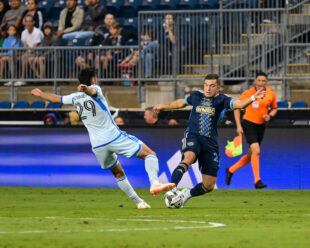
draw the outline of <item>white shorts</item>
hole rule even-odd
[[[119,154],[127,157],[128,158],[138,155],[142,148],[142,142],[137,138],[131,135],[129,135],[124,132],[123,131],[119,138],[105,146],[99,147],[95,149],[92,149],[98,160],[103,170],[104,169],[111,169],[116,166],[117,166],[118,162],[117,154]]]

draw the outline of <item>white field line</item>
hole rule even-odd
[[[102,220],[111,221],[123,221],[142,222],[159,222],[178,223],[186,223],[201,224],[205,224],[208,222],[204,221],[199,221],[179,220],[170,220],[150,219],[141,219],[141,217],[140,217],[136,219],[130,219],[116,218],[116,219],[101,217],[73,217],[55,216],[49,216],[45,217],[16,217],[19,218],[24,218],[43,219],[55,219],[74,220],[91,220],[98,221]],[[12,217],[0,217],[0,219],[2,219],[7,218],[12,219]]]
[[[144,231],[150,231],[173,230],[196,229],[201,229],[221,227],[226,226],[225,224],[212,222],[199,221],[177,220],[172,220],[150,219],[141,219],[141,216],[137,219],[126,219],[116,218],[116,219],[100,217],[92,218],[83,217],[79,218],[73,218],[61,216],[49,216],[45,217],[16,217],[18,218],[22,218],[45,219],[57,219],[80,220],[95,220],[118,221],[124,221],[147,222],[161,222],[180,223],[203,224],[207,224],[209,225],[197,226],[178,226],[162,227],[140,228],[131,228],[111,229],[85,230],[86,229],[78,230],[33,230],[11,231],[0,231],[0,235],[3,234],[29,234],[52,233],[86,233],[117,232],[121,232]],[[0,217],[0,219],[13,219],[10,217]]]
[[[148,231],[152,231],[171,230],[175,230],[196,229],[203,229],[221,227],[226,226],[225,224],[219,223],[210,222],[208,224],[210,225],[206,226],[182,226],[166,227],[146,228],[134,228],[114,229],[108,229],[88,230],[84,230],[86,229],[80,230],[61,230],[57,231],[53,230],[34,230],[14,231],[9,231],[7,232],[1,231],[0,234],[31,234],[52,233],[91,233],[112,232],[117,232]]]

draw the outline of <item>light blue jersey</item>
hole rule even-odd
[[[93,97],[88,95],[83,92],[79,92],[73,93],[69,95],[60,97],[63,104],[69,104],[74,106],[78,112],[81,119],[83,123],[87,129],[89,134],[92,147],[94,149],[104,146],[110,143],[119,138],[122,133],[114,122],[110,113],[107,102],[99,86],[97,85],[92,85],[91,87],[96,90],[97,94]]]
[[[103,95],[99,85],[92,85],[91,87],[96,90],[97,95],[93,97],[89,96],[83,92],[79,92],[60,97],[63,104],[69,104],[74,106],[78,112],[81,119],[88,131],[90,138],[92,149],[103,169],[111,169],[116,166],[117,166],[118,162],[117,154],[120,154],[130,158],[137,155],[142,150],[142,142],[138,139],[121,131],[114,122],[109,110],[107,102]]]

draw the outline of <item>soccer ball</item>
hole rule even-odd
[[[165,203],[168,208],[181,208],[183,205],[183,198],[184,198],[182,193],[181,192],[177,190],[178,191],[169,191],[164,195],[164,199]]]

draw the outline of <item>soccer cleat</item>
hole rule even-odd
[[[260,180],[256,182],[255,185],[255,189],[261,189],[267,187],[267,185],[265,184]]]
[[[144,201],[139,203],[138,202],[137,207],[139,209],[149,209],[152,207]]]
[[[176,187],[177,186],[173,183],[169,183],[165,184],[157,183],[159,184],[156,184],[152,186],[151,186],[150,190],[150,194],[155,195],[159,194],[162,191],[168,191]]]
[[[229,171],[229,167],[227,167],[225,171],[226,171],[226,178],[225,179],[226,185],[230,185],[232,176],[234,176],[232,175],[234,174]]]

